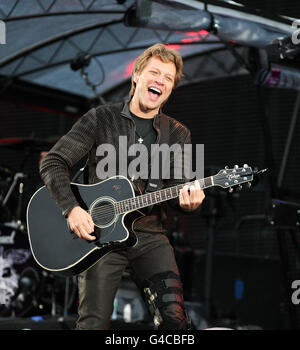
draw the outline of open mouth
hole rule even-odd
[[[154,87],[149,87],[148,90],[149,94],[151,98],[156,100],[156,99],[160,98],[159,97],[162,93],[163,92],[159,89]]]

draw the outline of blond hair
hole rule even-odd
[[[164,63],[174,62],[176,68],[176,72],[173,89],[177,87],[183,75],[183,63],[182,58],[179,52],[164,45],[164,44],[159,43],[152,46],[147,49],[136,59],[132,70],[131,85],[131,89],[129,94],[130,96],[134,95],[136,84],[133,80],[133,76],[135,72],[142,72],[151,57],[156,57],[160,58]]]

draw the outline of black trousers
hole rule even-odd
[[[179,276],[178,268],[176,263],[173,249],[168,239],[164,234],[138,233],[138,242],[136,246],[124,250],[111,252],[106,255],[98,262],[88,270],[78,276],[79,305],[78,310],[78,319],[76,325],[76,329],[95,329],[102,330],[109,329],[110,319],[113,309],[113,302],[125,269],[129,263],[139,285],[144,285],[146,280],[150,279],[154,276],[160,276],[167,271],[175,274]],[[179,318],[180,322],[187,316],[183,307],[178,309],[178,304],[169,301],[166,314],[170,317]],[[181,298],[183,303],[182,291],[181,293],[177,287],[176,293],[181,295],[176,295],[176,299]],[[174,308],[174,313],[171,309]]]

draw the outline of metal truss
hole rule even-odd
[[[123,18],[126,11],[133,2],[129,1],[121,5],[116,4],[109,9],[107,5],[107,1],[94,0],[90,1],[76,0],[77,10],[69,9],[63,13],[79,14],[100,13],[113,14],[114,19],[109,21],[109,15],[106,22],[87,25],[40,41],[22,49],[15,53],[7,57],[0,59],[0,69],[10,64],[12,68],[9,74],[8,79],[25,77],[33,73],[40,72],[47,69],[61,65],[68,64],[74,57],[66,57],[63,53],[66,46],[73,48],[76,53],[84,52],[90,55],[94,58],[106,55],[114,54],[127,51],[143,49],[150,45],[142,44],[140,38],[147,32],[153,43],[162,42],[173,45],[186,45],[213,44],[220,43],[217,38],[213,38],[209,35],[202,35],[196,32],[191,42],[185,42],[182,38],[186,37],[184,33],[177,34],[172,31],[161,31],[152,29],[136,28],[122,26],[122,40],[119,34],[120,29],[119,25],[123,23]],[[14,17],[14,13],[22,0],[13,0],[8,11],[4,13],[0,6],[1,13],[6,21],[20,20],[26,18],[41,16],[50,16],[61,15],[63,11],[54,12],[55,6],[62,1],[56,0],[49,0],[46,7],[45,0],[31,0],[36,6],[30,15],[18,16]],[[88,48],[83,49],[76,38],[86,32],[90,32],[93,39]],[[107,50],[103,44],[102,38],[110,37],[110,46],[116,49]],[[47,48],[47,59],[43,58],[39,55],[40,50]],[[100,9],[95,10],[101,3],[107,6]],[[99,51],[98,47],[103,47]],[[97,64],[102,64],[99,60]],[[16,62],[14,66],[12,62]]]
[[[25,19],[37,17],[61,15],[64,14],[83,14],[89,13],[93,14],[98,13],[124,13],[134,2],[133,0],[121,1],[85,0],[73,0],[73,5],[70,1],[66,7],[63,0],[30,0],[31,4],[31,14],[18,15],[16,14],[22,7],[22,2],[24,5],[24,0],[5,0],[6,12],[0,4],[0,15],[2,20],[7,21]]]
[[[224,50],[225,46],[219,39],[208,33],[204,35],[200,32],[190,33],[176,33],[172,31],[163,31],[151,29],[127,27],[125,25],[121,27],[122,34],[120,38],[120,27],[125,13],[134,1],[126,1],[121,5],[117,1],[97,0],[74,0],[74,5],[63,6],[64,0],[31,0],[30,14],[26,13],[19,15],[22,0],[10,0],[10,6],[6,6],[6,12],[0,4],[0,14],[4,21],[11,22],[32,18],[52,16],[60,16],[64,14],[80,15],[87,14],[108,14],[105,22],[90,24],[38,41],[7,57],[0,58],[0,69],[10,65],[11,69],[5,78],[6,82],[5,86],[15,78],[20,78],[55,67],[68,64],[75,58],[76,54],[84,52],[97,60],[97,64],[101,66],[101,56],[110,55],[128,51],[141,50],[149,46],[149,42],[144,44],[141,39],[145,34],[153,43],[160,42],[172,45],[206,45],[211,46],[212,53],[216,50]],[[193,69],[190,69],[184,80],[184,84],[195,82],[204,66],[213,62],[218,71],[222,70],[222,75],[230,74],[237,67],[231,62],[231,68],[221,58],[214,54],[209,54],[209,48],[199,55],[199,64],[195,64]],[[89,32],[92,39],[89,45],[84,48],[80,44],[79,35]],[[70,58],[63,52],[68,47],[72,47],[75,54]],[[110,49],[105,48],[105,41],[108,37],[110,41]],[[39,55],[46,47],[48,55]],[[105,80],[105,69],[101,68],[103,76],[102,82]]]

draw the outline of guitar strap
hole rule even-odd
[[[153,192],[159,190],[161,185],[162,179],[161,180],[163,162],[162,162],[160,158],[158,159],[159,169],[159,173],[158,171],[159,177],[157,178],[151,178],[151,159],[153,159],[153,157],[159,157],[159,152],[156,151],[156,153],[152,154],[151,153],[149,178],[147,183],[145,187],[145,193],[148,193]],[[169,144],[169,119],[162,113],[160,117],[160,128],[161,136],[159,141],[159,145],[164,144],[170,145]],[[152,205],[148,207],[148,215],[152,210],[154,205]]]

